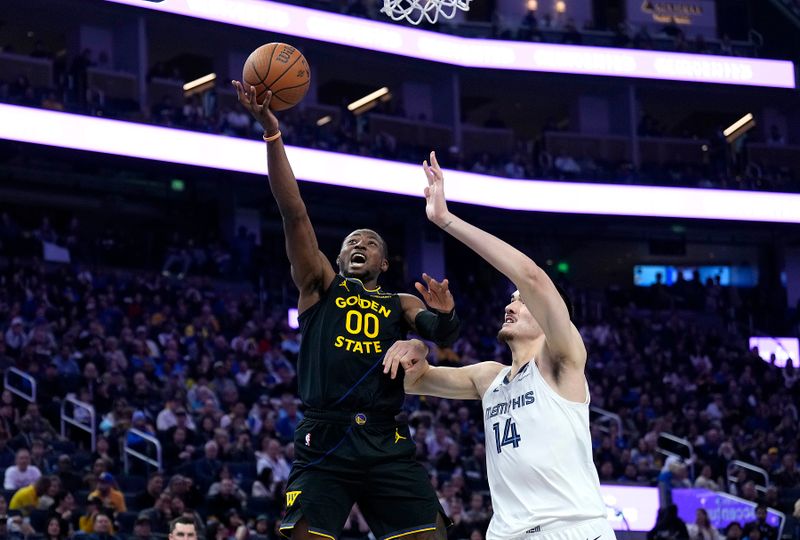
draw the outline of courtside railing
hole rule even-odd
[[[37,393],[37,384],[35,379],[30,375],[14,367],[10,367],[5,371],[4,378],[4,388],[14,394],[30,402],[35,402]]]
[[[739,460],[733,460],[728,464],[727,471],[727,478],[729,483],[736,484],[738,483],[737,471],[742,468],[746,471],[748,479],[754,481],[756,485],[756,490],[763,493],[765,492],[770,483],[769,477],[769,473],[764,469],[755,465]]]
[[[614,424],[617,426],[618,431],[618,435],[622,435],[623,431],[623,427],[621,419],[619,415],[595,406],[590,406],[590,422],[597,425],[602,433],[609,433],[610,431],[609,425]]]
[[[135,428],[130,428],[127,433],[123,449],[124,459],[124,468],[126,475],[130,470],[130,459],[134,458],[144,462],[149,465],[155,467],[158,472],[162,472],[162,449],[160,441],[155,437],[149,434]],[[146,442],[151,444],[155,447],[156,455],[155,459],[146,454],[141,452],[133,447],[129,446],[129,435],[132,434],[138,436]]]
[[[692,481],[695,478],[694,469],[695,456],[692,444],[687,439],[679,437],[669,433],[660,432],[657,442],[656,451],[670,457],[674,457],[679,459],[689,467],[689,474]]]
[[[96,413],[95,408],[91,404],[78,400],[71,396],[67,396],[62,402],[61,407],[61,434],[62,438],[66,438],[66,427],[68,424],[89,434],[91,441],[91,450],[96,451]]]

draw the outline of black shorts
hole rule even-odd
[[[288,538],[295,524],[305,517],[310,533],[334,540],[338,539],[353,505],[357,503],[373,534],[380,540],[390,540],[414,533],[435,530],[439,513],[447,520],[426,471],[415,459],[415,444],[411,439],[407,424],[395,421],[393,417],[361,413],[328,412],[309,410],[295,431],[295,458],[286,489],[286,511],[280,530]]]

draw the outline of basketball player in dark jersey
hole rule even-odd
[[[445,518],[425,469],[414,460],[415,448],[406,423],[396,419],[404,400],[403,381],[383,373],[382,359],[389,347],[411,330],[441,344],[451,344],[457,336],[459,325],[446,279],[441,283],[423,274],[427,286],[415,284],[432,311],[416,296],[385,292],[376,284],[380,274],[388,269],[386,242],[375,232],[366,228],[353,231],[344,240],[337,258],[338,275],[321,251],[281,141],[278,120],[269,108],[270,92],[261,106],[256,103],[254,87],[246,90],[234,80],[240,103],[264,126],[270,186],[281,213],[293,280],[299,289],[299,320],[303,337],[298,362],[299,393],[306,408],[305,417],[295,431],[295,458],[286,490],[287,508],[280,531],[294,540],[321,537],[337,540],[353,504],[357,502],[374,535],[381,540],[402,538],[429,539],[445,538]]]

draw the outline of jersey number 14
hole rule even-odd
[[[495,438],[497,452],[501,454],[503,446],[511,445],[516,449],[519,445],[521,438],[517,431],[515,423],[511,419],[507,419],[504,426],[502,440],[501,440],[499,423],[495,423],[493,427]]]

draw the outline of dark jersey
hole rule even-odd
[[[337,275],[328,290],[322,294],[320,301],[300,315],[299,320],[302,338],[298,363],[298,377],[300,396],[306,406],[328,410],[397,412],[401,409],[404,399],[402,369],[394,380],[383,373],[382,360],[389,347],[396,341],[405,338],[409,328],[405,321],[400,298],[397,294],[365,289],[362,281]]]

